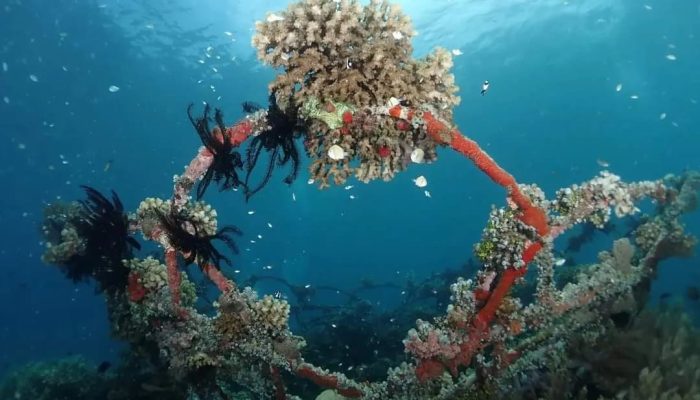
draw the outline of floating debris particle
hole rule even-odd
[[[3,72],[7,72],[8,70],[8,64],[6,62],[2,62],[2,68]]]
[[[654,8],[651,5],[645,4],[644,7],[647,10],[651,10]]]
[[[607,161],[602,159],[597,159],[596,162],[600,167],[604,168],[608,168],[610,165],[611,164]]]
[[[296,197],[295,193],[292,193],[292,200],[295,201],[296,201]]]
[[[673,61],[677,60],[677,57],[673,54],[667,54],[666,57],[667,60]]]
[[[345,156],[345,152],[343,148],[336,144],[331,146],[328,151],[328,156],[333,160],[337,160],[335,161],[342,160]]]
[[[118,92],[120,89],[119,87],[115,85],[112,85],[108,87],[109,92],[114,93]]]
[[[459,56],[463,54],[463,52],[459,49],[454,49],[451,51],[454,56]]]
[[[9,104],[10,102],[10,101],[9,97],[5,96],[3,98],[4,103]]]
[[[427,190],[425,190],[424,193],[425,196],[429,198],[431,198],[432,197],[430,192]]]
[[[32,82],[38,82],[38,77],[35,75],[30,73],[29,78]]]
[[[620,92],[622,89],[622,84],[620,83],[618,83],[615,88],[616,92]]]
[[[417,187],[422,188],[427,186],[427,179],[423,176],[421,175],[413,180],[414,183]]]
[[[660,121],[661,120],[664,120],[667,116],[667,114],[665,113],[661,113],[659,116]]]
[[[18,143],[18,146],[17,146],[19,150],[24,150],[26,149],[26,145],[23,143]]]

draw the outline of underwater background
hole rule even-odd
[[[201,145],[186,116],[187,104],[207,102],[221,108],[229,124],[243,116],[242,101],[267,102],[267,84],[275,74],[257,60],[250,44],[255,20],[264,19],[267,11],[284,9],[285,1],[240,2],[233,0],[181,1],[82,1],[4,0],[0,5],[0,176],[3,186],[0,207],[2,274],[0,281],[0,375],[23,363],[80,354],[95,362],[116,361],[123,345],[111,339],[104,302],[91,283],[73,284],[54,267],[42,263],[41,210],[49,202],[82,198],[81,184],[118,192],[127,210],[134,210],[144,197],[171,195],[173,174],[179,174]],[[589,179],[605,167],[628,181],[662,178],[665,174],[700,168],[700,3],[696,0],[655,1],[443,0],[430,2],[398,0],[420,34],[414,41],[416,57],[439,45],[456,51],[454,70],[462,101],[454,116],[461,131],[478,142],[522,183],[538,183],[550,196],[556,189]],[[359,183],[322,190],[307,184],[306,163],[293,185],[283,184],[284,171],[278,171],[264,190],[246,202],[241,193],[209,193],[207,199],[219,212],[220,224],[236,224],[243,232],[232,266],[222,268],[225,274],[239,280],[254,274],[281,277],[292,283],[352,289],[364,281],[402,283],[468,263],[492,205],[501,205],[504,192],[458,155],[443,149],[436,164],[413,166],[390,182]],[[700,321],[700,303],[685,296],[688,286],[700,284],[698,258],[665,261],[653,288],[653,302],[665,293],[684,303],[687,313]],[[369,291],[365,297],[379,308],[391,309],[401,301],[400,287]],[[576,253],[576,262],[589,262],[612,241],[602,236]],[[258,284],[258,291],[286,295],[284,286],[271,281]],[[688,233],[700,234],[700,214],[684,216]],[[412,182],[419,175],[427,177],[430,197]],[[482,81],[492,82],[488,94],[480,96]],[[340,301],[331,294],[320,300],[331,303]]]

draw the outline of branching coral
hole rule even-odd
[[[451,120],[452,108],[459,103],[454,77],[449,73],[452,63],[450,54],[442,48],[422,59],[413,59],[411,41],[414,32],[409,20],[396,5],[374,0],[364,7],[356,0],[331,1],[307,0],[292,4],[282,13],[269,15],[266,21],[257,23],[253,43],[261,60],[283,71],[270,85],[270,91],[285,101],[279,104],[286,113],[301,105],[303,116],[308,120],[306,148],[312,159],[311,174],[322,187],[327,186],[331,177],[336,184],[342,184],[353,173],[364,182],[376,179],[391,180],[396,172],[405,169],[413,151],[418,148],[426,155],[425,161],[435,159],[435,143],[406,124],[379,116],[354,111],[391,102],[420,105],[430,109],[447,120]],[[333,145],[340,145],[347,155],[341,159],[333,159],[326,154]],[[359,166],[350,166],[353,159],[359,160]]]

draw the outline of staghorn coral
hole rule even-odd
[[[447,121],[452,120],[452,108],[459,104],[454,78],[449,71],[452,66],[451,54],[443,49],[437,49],[423,59],[413,59],[411,41],[414,32],[409,20],[397,6],[383,1],[372,0],[369,5],[363,6],[357,0],[307,0],[291,4],[282,14],[269,14],[266,21],[257,23],[253,43],[262,61],[282,70],[269,87],[281,109],[291,113],[298,107],[301,115],[307,122],[305,147],[312,159],[311,176],[324,188],[331,183],[342,184],[353,174],[364,183],[376,179],[391,180],[397,172],[406,168],[413,150],[420,149],[428,162],[435,159],[435,143],[411,125],[363,110],[387,104],[413,104],[432,111]],[[326,154],[332,145],[342,146],[346,156],[341,160],[333,160]]]
[[[441,48],[420,61],[412,59],[411,39],[415,33],[407,16],[402,13],[397,5],[383,1],[373,0],[365,7],[355,0],[306,0],[290,4],[286,11],[268,16],[266,22],[256,22],[256,33],[252,40],[261,61],[283,70],[270,85],[270,91],[285,99],[292,96],[297,104],[303,104],[309,97],[315,97],[322,103],[329,101],[350,103],[359,108],[383,104],[392,97],[399,98],[416,105],[426,104],[451,116],[451,108],[459,103],[453,77],[448,72],[452,65],[450,54]]]

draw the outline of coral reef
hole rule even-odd
[[[231,127],[225,127],[219,114],[216,128],[209,129],[205,119],[193,121],[204,143],[181,176],[176,176],[171,200],[148,198],[127,218],[115,194],[112,202],[90,190],[82,209],[89,217],[89,229],[81,229],[80,222],[56,214],[65,209],[54,205],[43,226],[49,244],[44,260],[61,263],[77,254],[107,252],[106,262],[95,259],[94,271],[119,271],[118,278],[109,280],[100,274],[91,274],[104,289],[113,330],[157,370],[186,389],[189,398],[226,399],[243,390],[262,398],[287,399],[310,398],[326,388],[345,398],[384,399],[532,398],[583,395],[596,386],[566,373],[573,347],[595,347],[612,332],[633,322],[648,297],[650,284],[662,259],[691,255],[697,239],[685,233],[679,217],[696,208],[700,179],[695,171],[654,181],[627,183],[607,170],[586,182],[559,190],[551,200],[535,185],[523,185],[493,160],[477,143],[459,132],[452,121],[452,108],[458,103],[449,54],[440,49],[420,61],[411,58],[410,39],[413,33],[407,18],[394,5],[373,0],[366,7],[354,0],[304,0],[258,24],[253,41],[262,60],[281,70],[270,86],[274,107],[264,110],[247,107],[252,114]],[[507,193],[505,204],[493,208],[475,252],[481,263],[471,280],[453,274],[441,277],[443,285],[431,319],[406,312],[418,320],[405,336],[402,350],[376,365],[392,365],[384,375],[352,372],[353,364],[335,372],[305,357],[306,342],[288,328],[292,307],[281,295],[258,295],[252,286],[239,285],[220,272],[220,263],[230,261],[214,244],[216,239],[236,250],[229,234],[239,232],[234,228],[218,228],[217,212],[203,202],[193,201],[189,193],[199,181],[198,197],[202,196],[210,179],[229,187],[238,182],[232,150],[250,139],[247,167],[250,172],[262,150],[270,151],[273,163],[293,162],[291,177],[296,176],[295,132],[303,132],[305,149],[311,157],[311,177],[322,187],[342,183],[354,174],[360,181],[389,180],[411,162],[434,161],[437,146],[445,146],[463,155]],[[635,228],[620,238],[591,265],[577,266],[563,281],[554,254],[554,239],[576,226],[587,223],[601,230],[613,219],[641,213],[638,203],[645,199],[653,200],[657,210],[638,219]],[[612,384],[607,386],[610,395],[686,396],[695,385],[673,387],[671,375],[652,364],[638,370],[639,381],[624,395]],[[196,266],[221,291],[218,299],[207,312],[197,306],[195,290],[187,273],[180,270],[179,257]],[[131,258],[131,234],[138,232],[161,247],[164,260]],[[353,309],[336,314],[347,325],[358,322],[349,318],[368,310],[355,291],[341,293],[354,303]],[[120,246],[107,248],[91,239],[103,224],[114,227]],[[316,288],[289,286],[306,311]],[[406,285],[407,300],[423,299],[431,285]],[[688,348],[679,342],[667,350],[676,355]],[[522,285],[532,273],[534,288]],[[269,168],[261,185],[270,178]],[[316,357],[325,350],[315,347]]]
[[[333,182],[340,185],[353,175],[364,182],[376,179],[391,180],[396,173],[405,169],[411,160],[410,155],[416,149],[420,149],[428,163],[436,158],[436,143],[409,124],[393,121],[367,111],[369,107],[391,103],[416,104],[431,110],[446,120],[451,120],[453,107],[459,104],[454,78],[449,71],[452,66],[451,54],[442,48],[421,59],[413,59],[411,42],[414,32],[407,16],[402,13],[397,5],[375,0],[364,6],[357,0],[328,1],[320,0],[306,0],[290,4],[288,9],[278,14],[269,14],[266,20],[257,23],[253,42],[260,60],[282,71],[270,84],[270,92],[276,95],[280,107],[286,111],[300,109],[300,115],[307,120],[305,147],[312,160],[310,174],[322,188]],[[332,146],[340,146],[344,151],[343,157],[335,159],[328,154]]]
[[[5,399],[59,400],[78,399],[95,399],[105,398],[106,390],[104,386],[105,378],[96,369],[83,359],[78,356],[61,360],[33,363],[26,365],[12,372],[0,382],[0,398]]]
[[[94,278],[99,284],[99,290],[113,293],[123,290],[127,279],[128,271],[123,265],[121,260],[131,258],[133,250],[140,250],[140,244],[130,235],[128,218],[117,194],[113,191],[111,201],[95,189],[82,185],[88,199],[72,204],[58,204],[47,207],[42,230],[45,240],[46,251],[42,257],[44,261],[53,263],[59,266],[66,276],[76,282]]]

